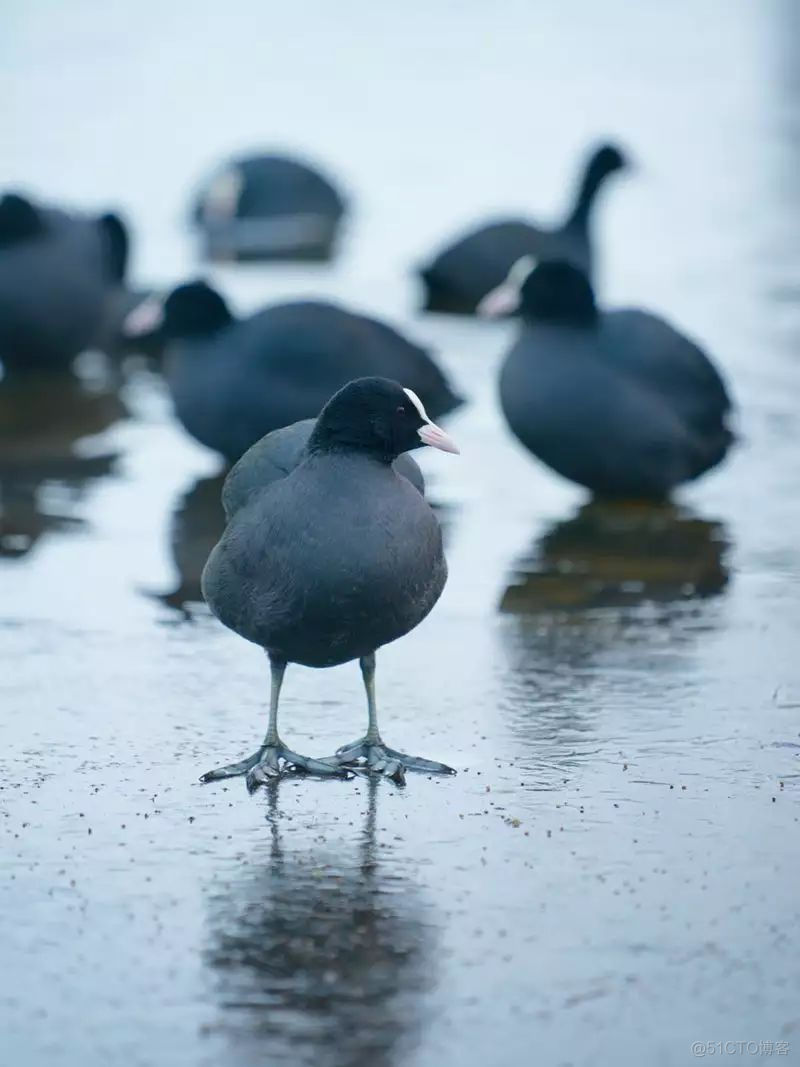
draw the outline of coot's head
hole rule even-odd
[[[597,313],[593,291],[585,274],[578,268],[564,260],[553,260],[535,264],[531,257],[525,257],[514,265],[503,283],[484,297],[478,308],[479,313],[491,317],[518,312],[528,321],[577,326],[590,326],[596,321]]]
[[[203,336],[216,332],[232,321],[232,315],[223,297],[205,282],[198,280],[177,287],[167,298],[164,305],[164,324],[163,329],[166,337],[184,337]]]
[[[601,179],[619,170],[625,169],[630,163],[620,148],[610,143],[604,143],[596,148],[590,156],[587,170],[597,178]]]
[[[126,319],[123,330],[125,336],[135,338],[158,331],[164,340],[200,338],[210,336],[230,323],[233,318],[224,298],[204,281],[198,280],[179,286],[165,299],[158,297],[149,298],[133,310]]]
[[[430,420],[419,397],[411,390],[390,379],[372,377],[353,380],[336,393],[327,403],[320,414],[308,445],[310,452],[339,451],[356,451],[376,456],[388,462],[402,453],[424,444],[449,452],[458,453],[459,449],[449,435]]]
[[[541,263],[529,274],[520,289],[520,306],[524,317],[535,320],[570,325],[590,326],[598,317],[592,288],[586,276],[580,269],[565,261],[554,260]]]
[[[38,211],[30,201],[23,197],[16,194],[6,194],[0,200],[0,247],[12,245],[36,237],[44,231],[44,224]]]

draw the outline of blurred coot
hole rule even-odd
[[[383,323],[326,303],[308,301],[272,306],[244,319],[235,319],[223,298],[204,282],[191,282],[174,290],[163,305],[162,331],[166,339],[165,370],[178,417],[192,436],[233,462],[261,437],[273,430],[317,415],[331,394],[353,378],[376,375],[396,378],[408,384],[421,398],[434,419],[452,410],[461,403],[428,353]],[[152,322],[145,322],[143,328],[152,329]]]
[[[38,204],[22,196],[11,192],[0,199],[0,359],[7,373],[67,369],[75,356],[92,347],[102,347],[116,329],[127,306],[122,297],[130,245],[126,226],[115,213],[89,218]]]
[[[525,255],[537,259],[565,259],[581,267],[591,278],[593,267],[591,228],[592,209],[598,192],[609,175],[627,166],[622,150],[607,143],[595,149],[585,164],[573,206],[562,224],[550,229],[543,229],[525,220],[513,219],[487,223],[448,244],[420,273],[426,290],[424,310],[474,315],[481,299],[504,280],[512,266]]]
[[[489,312],[518,304],[524,321],[517,340],[507,355],[500,377],[500,401],[511,430],[526,448],[556,472],[603,497],[664,498],[678,485],[695,479],[722,461],[734,438],[727,424],[731,406],[724,382],[703,350],[658,317],[640,310],[599,311],[586,275],[569,263],[556,261],[537,265],[519,286],[506,283],[487,297],[483,307]]]
[[[328,178],[306,163],[280,155],[260,154],[233,159],[218,169],[202,187],[193,206],[192,217],[202,236],[206,255],[213,259],[230,260],[327,260],[333,254],[338,228],[345,209],[345,200]]]

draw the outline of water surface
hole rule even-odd
[[[459,767],[455,780],[412,778],[403,792],[390,783],[289,781],[249,799],[241,782],[202,788],[198,773],[251,750],[263,731],[267,676],[262,654],[219,626],[196,601],[198,573],[218,525],[216,461],[174,426],[159,377],[140,367],[119,391],[96,381],[35,404],[38,415],[5,422],[0,439],[0,647],[0,833],[0,1006],[7,1062],[33,1065],[406,1065],[693,1063],[692,1041],[783,1041],[799,1056],[800,506],[798,17],[791,1],[677,3],[404,4],[204,5],[18,3],[8,4],[0,49],[4,108],[0,180],[89,206],[116,204],[136,223],[135,271],[143,283],[167,284],[199,269],[182,222],[193,181],[224,152],[260,142],[305,149],[349,186],[355,207],[340,260],[331,268],[223,268],[211,272],[242,310],[291,293],[326,294],[381,313],[435,347],[470,404],[450,422],[464,454],[425,457],[432,495],[445,519],[451,579],[439,606],[417,631],[379,654],[378,689],[387,741]],[[513,328],[415,315],[418,293],[409,270],[457,226],[497,208],[555,214],[564,205],[576,157],[591,138],[616,136],[639,161],[639,171],[610,190],[599,215],[603,300],[647,305],[683,325],[719,358],[739,403],[742,444],[723,469],[681,494],[675,510],[649,515],[587,512],[582,495],[538,466],[513,443],[495,408],[496,366]],[[365,717],[356,667],[288,671],[282,730],[299,750],[319,755],[358,735]]]

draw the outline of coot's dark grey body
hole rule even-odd
[[[95,218],[76,216],[54,208],[40,206],[11,194],[0,201],[0,357],[7,371],[18,372],[66,369],[77,354],[103,342],[108,325],[110,304],[121,290],[127,255],[127,235],[121,222],[114,214]]]
[[[512,265],[528,254],[539,260],[563,259],[576,265],[591,277],[594,268],[590,227],[592,209],[597,192],[608,175],[624,166],[624,159],[616,148],[604,146],[594,152],[586,165],[573,207],[563,224],[552,229],[543,229],[525,220],[516,219],[500,220],[483,225],[448,245],[420,272],[426,289],[425,309],[460,314],[474,314],[481,299],[505,279]]]
[[[256,755],[203,776],[205,781],[247,773],[250,788],[280,771],[279,759],[314,774],[338,774],[362,762],[401,781],[405,768],[449,774],[446,766],[387,749],[378,733],[374,686],[375,650],[409,632],[429,613],[442,592],[447,574],[439,525],[421,490],[395,468],[400,458],[416,481],[416,464],[399,454],[421,441],[454,452],[453,442],[430,420],[415,395],[385,378],[367,378],[349,383],[326,404],[313,428],[305,424],[272,434],[245,455],[231,473],[222,494],[228,521],[223,537],[211,553],[202,576],[202,590],[210,609],[226,626],[267,651],[273,668],[270,730]],[[287,662],[322,668],[359,658],[369,702],[370,726],[366,736],[325,761],[311,760],[288,751],[277,734],[278,694]]]
[[[275,155],[261,155],[235,159],[216,172],[201,190],[193,210],[193,217],[203,236],[206,253],[212,258],[243,260],[297,259],[306,260],[326,260],[332,255],[339,224],[345,209],[344,199],[333,184],[316,169],[293,159]]]
[[[369,374],[402,380],[419,395],[434,418],[454,409],[460,402],[427,352],[382,323],[329,304],[313,302],[299,302],[270,307],[244,320],[226,319],[210,329],[176,337],[166,345],[166,373],[178,417],[192,436],[233,462],[263,436],[273,430],[317,415],[329,397],[349,380]],[[206,287],[195,285],[185,287],[201,294]],[[167,302],[167,328],[170,308],[175,293]]]
[[[722,378],[702,350],[658,317],[636,309],[598,313],[590,303],[584,321],[569,321],[569,317],[548,315],[547,308],[526,309],[525,291],[546,282],[546,271],[561,272],[553,281],[553,293],[578,281],[586,287],[586,299],[592,301],[587,281],[564,265],[546,264],[537,268],[522,288],[524,327],[505,361],[500,378],[500,400],[509,425],[524,446],[556,472],[604,497],[663,498],[675,487],[698,477],[723,460],[734,436],[725,424],[731,405]]]

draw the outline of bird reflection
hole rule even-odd
[[[25,556],[46,533],[67,531],[83,526],[83,521],[72,513],[72,504],[80,498],[87,483],[112,473],[117,454],[109,451],[83,455],[76,446],[81,439],[103,432],[128,413],[115,391],[98,384],[91,387],[70,375],[10,379],[0,383],[0,557],[13,559]],[[48,489],[66,491],[67,503],[52,507],[45,498]]]
[[[187,621],[192,619],[198,607],[204,603],[200,585],[202,572],[209,555],[223,533],[225,518],[220,497],[227,472],[200,478],[178,500],[170,526],[170,543],[173,560],[178,574],[177,582],[173,589],[155,595],[162,603],[180,613]],[[456,514],[454,505],[430,502],[442,528],[445,545]]]
[[[503,672],[501,681],[508,720],[527,753],[526,762],[540,773],[540,788],[557,788],[563,773],[593,757],[605,729],[605,708],[632,700],[639,710],[649,703],[654,674],[661,678],[657,689],[660,701],[684,673],[687,650],[715,621],[703,605],[723,592],[729,579],[725,559],[728,543],[721,523],[704,520],[672,504],[644,505],[593,502],[583,506],[573,518],[553,525],[518,565],[499,605],[507,623],[500,628]]]
[[[337,841],[343,852],[319,846],[286,850],[280,824],[288,817],[277,809],[282,781],[268,784],[268,816],[271,838],[268,854],[253,857],[245,875],[209,900],[210,947],[205,959],[215,974],[220,1014],[219,1030],[228,1037],[244,1063],[249,1049],[258,1052],[258,1062],[339,1067],[388,1066],[414,1040],[420,1027],[423,998],[431,982],[432,925],[425,917],[426,906],[411,883],[389,865],[389,851],[376,842],[376,796],[384,784],[371,777],[365,785],[368,800],[356,855],[346,855],[347,844]]]
[[[225,525],[225,518],[221,500],[222,487],[226,476],[225,472],[199,478],[179,499],[170,524],[170,544],[174,563],[178,573],[177,585],[171,590],[156,596],[163,604],[181,613],[187,620],[192,618],[194,608],[203,603],[200,581],[203,568],[211,551],[221,536]]]
[[[674,505],[621,504],[594,501],[582,507],[573,519],[555,524],[539,541],[533,552],[521,560],[501,602],[501,611],[516,614],[536,614],[556,611],[579,612],[595,608],[626,608],[649,601],[661,603],[711,597],[723,592],[729,578],[724,559],[728,543],[721,523],[703,520]]]

